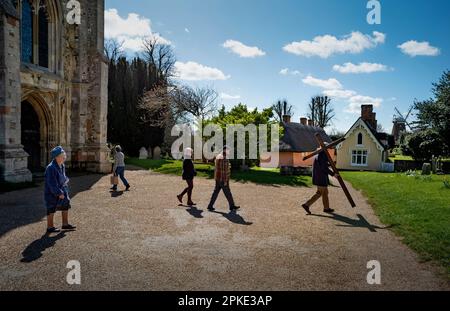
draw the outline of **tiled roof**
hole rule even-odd
[[[303,152],[311,152],[316,150],[319,146],[315,136],[316,133],[320,133],[321,136],[324,142],[330,143],[331,141],[330,137],[328,136],[322,128],[300,124],[301,123],[293,123],[283,123],[284,131],[284,135],[280,141],[280,151]]]

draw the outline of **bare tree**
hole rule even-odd
[[[177,86],[171,87],[159,86],[145,93],[140,100],[139,107],[142,111],[143,121],[150,126],[163,127],[176,123],[188,123],[194,121],[193,119],[199,119],[204,120],[213,116],[217,111],[217,103],[218,95],[216,91],[210,87],[194,88],[187,86]]]
[[[107,58],[110,62],[115,62],[121,57],[124,55],[123,46],[123,42],[124,41],[120,42],[114,39],[106,39],[104,45],[104,52]]]
[[[161,86],[157,86],[151,90],[144,93],[139,102],[138,107],[141,112],[141,121],[148,126],[161,128],[166,127],[174,122],[176,117],[174,113],[173,108],[171,104],[171,95],[166,87]]]
[[[323,128],[327,127],[335,116],[334,110],[331,105],[331,99],[327,96],[316,96],[311,99],[311,103],[309,105],[309,111],[308,118],[312,120],[314,125]]]
[[[278,100],[273,106],[272,104],[272,108],[275,114],[278,121],[281,122],[283,121],[283,116],[286,115],[292,116],[293,114],[293,106],[289,104],[288,104],[287,100],[282,100],[284,101]]]
[[[158,84],[168,84],[168,80],[173,76],[175,63],[176,61],[173,49],[170,45],[159,42],[161,41],[155,36],[144,38],[143,43],[143,48],[142,57],[152,66],[156,69],[157,76],[157,80]]]
[[[203,120],[213,116],[217,112],[218,108],[217,101],[218,97],[218,93],[214,89],[210,87],[203,87],[193,88],[188,86],[176,87],[172,96],[172,101],[179,116],[183,114],[188,117],[191,117]]]

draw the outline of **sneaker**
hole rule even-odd
[[[241,206],[234,206],[230,208],[231,211],[235,211],[241,208],[239,207]]]
[[[309,216],[310,214],[311,216],[311,212],[309,206],[305,205],[307,204],[302,204],[302,206]]]
[[[211,212],[215,211],[215,208],[211,207],[206,208],[209,209],[207,210]]]
[[[129,191],[129,190],[131,186],[130,185],[126,186],[126,187],[125,191]]]
[[[331,214],[332,213],[336,210],[330,208],[328,209],[324,209],[324,212],[327,213]]]
[[[192,202],[188,202],[187,205],[189,206],[193,206],[198,205],[196,203]]]

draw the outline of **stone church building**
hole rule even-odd
[[[49,151],[57,145],[63,146],[68,156],[67,166],[97,172],[107,172],[111,167],[108,162],[107,135],[107,95],[108,69],[103,50],[104,42],[104,0],[78,0],[81,10],[81,24],[69,24],[66,17],[70,10],[66,7],[69,0],[0,0],[0,181],[17,182],[31,181],[33,173],[42,172],[50,160]]]

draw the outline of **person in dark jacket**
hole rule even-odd
[[[329,167],[329,162],[327,156],[323,150],[315,158],[313,164],[313,173],[312,179],[313,185],[317,186],[317,191],[315,195],[304,204],[302,206],[308,214],[311,214],[310,209],[311,205],[317,201],[321,196],[324,208],[324,212],[328,213],[332,213],[335,211],[329,207],[328,190],[329,180],[328,175],[338,177]]]
[[[194,178],[196,175],[196,173],[192,159],[192,149],[190,148],[186,148],[184,152],[182,179],[186,181],[187,185],[187,186],[177,197],[180,203],[182,204],[184,195],[187,194],[188,198],[187,206],[191,206],[196,205],[192,200],[192,193],[194,185],[193,182]]]
[[[45,173],[45,177],[44,198],[47,211],[47,233],[59,232],[61,231],[54,226],[54,214],[58,211],[62,211],[62,230],[74,230],[76,227],[69,224],[68,219],[68,211],[71,207],[68,187],[69,179],[65,173],[65,167],[64,163],[66,159],[66,154],[64,150],[60,145],[51,151],[52,162],[47,167]]]

